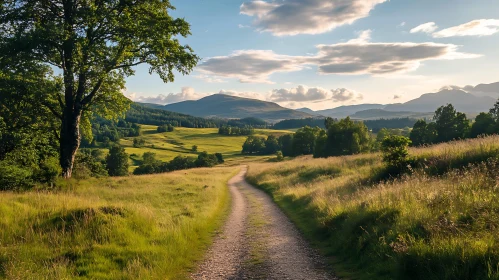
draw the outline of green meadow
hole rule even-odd
[[[168,161],[179,155],[197,157],[198,153],[205,151],[209,153],[222,153],[227,165],[233,165],[245,162],[258,161],[262,160],[262,157],[246,156],[241,154],[242,146],[248,136],[227,136],[218,134],[218,128],[190,128],[176,127],[173,132],[157,133],[157,126],[142,125],[142,135],[138,137],[133,137],[125,138],[120,140],[120,145],[124,146],[127,153],[132,155],[132,159],[140,160],[140,156],[145,152],[151,152],[156,154],[156,158],[163,161]],[[272,134],[278,136],[292,132],[283,130],[255,129],[255,136],[264,136]],[[142,138],[146,143],[140,148],[133,148],[133,142],[134,138]],[[192,150],[193,145],[197,145],[197,152]],[[132,168],[137,165],[137,161],[132,161]]]
[[[213,233],[222,223],[229,206],[229,195],[226,182],[240,170],[235,167],[185,170],[166,174],[65,181],[59,188],[50,190],[34,190],[26,192],[1,192],[0,200],[0,278],[12,279],[186,279],[194,267],[195,261],[200,260],[211,240]]]
[[[381,181],[385,172],[380,154],[371,154],[317,159],[303,157],[279,163],[260,163],[250,164],[248,180],[268,192],[311,242],[330,258],[340,276],[351,279],[499,279],[499,136],[446,143],[424,148],[413,148],[409,151],[416,165],[410,174]]]

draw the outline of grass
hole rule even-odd
[[[416,164],[412,174],[379,183],[377,179],[384,168],[379,154],[362,155],[324,159],[315,159],[304,157],[280,163],[259,163],[250,165],[248,180],[268,192],[311,242],[329,256],[340,276],[351,279],[499,279],[499,136],[461,141],[410,150]]]
[[[70,279],[74,278],[97,279],[185,279],[197,260],[202,258],[214,231],[220,226],[228,209],[229,195],[225,182],[239,170],[235,168],[196,169],[157,175],[70,181],[62,189],[50,191],[39,190],[19,193],[0,192],[0,278],[11,279]]]
[[[235,165],[244,162],[267,159],[270,157],[258,157],[241,155],[242,146],[248,136],[226,136],[218,134],[218,129],[214,128],[186,128],[178,127],[172,132],[156,133],[157,126],[142,125],[143,136],[139,136],[144,139],[146,143],[142,148],[133,148],[133,137],[121,139],[120,144],[124,146],[128,154],[135,154],[140,156],[145,152],[151,152],[156,153],[158,159],[164,161],[168,161],[179,155],[197,157],[198,152],[206,151],[209,153],[222,153],[228,165]],[[256,129],[254,134],[258,136],[275,135],[281,135],[292,132],[288,131],[263,129]],[[131,162],[132,164],[132,170],[139,163],[135,160]],[[198,145],[197,152],[192,151],[192,145]]]

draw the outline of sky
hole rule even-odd
[[[453,85],[462,86],[499,82],[499,0],[257,0],[170,0],[177,9],[170,12],[172,16],[186,19],[191,25],[192,36],[180,39],[182,43],[192,47],[201,60],[197,67],[188,75],[177,74],[174,82],[165,83],[155,74],[150,74],[146,65],[137,66],[135,75],[127,79],[127,95],[136,101],[167,104],[188,100],[195,100],[211,94],[220,93],[271,101],[290,108],[306,107],[317,110],[362,103],[399,103],[409,101],[425,93],[436,92],[444,86]]]

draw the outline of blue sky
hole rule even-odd
[[[447,85],[465,86],[499,81],[499,1],[493,0],[269,0],[262,1],[210,0],[171,0],[176,9],[171,15],[184,18],[192,25],[192,35],[181,42],[190,45],[203,60],[189,76],[177,75],[175,82],[164,84],[157,75],[149,75],[147,66],[138,67],[135,75],[127,80],[127,95],[138,101],[166,104],[189,99],[196,99],[219,92],[277,102],[283,106],[299,108],[325,109],[347,104],[370,103],[393,103],[404,102]]]

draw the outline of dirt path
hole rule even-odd
[[[255,188],[247,183],[244,178],[247,170],[245,166],[241,172],[229,181],[229,186],[232,197],[232,207],[231,212],[221,234],[217,237],[205,260],[199,267],[198,271],[192,275],[192,279],[329,279],[338,279],[333,275],[328,273],[324,264],[319,255],[310,248],[290,221],[264,192]]]

